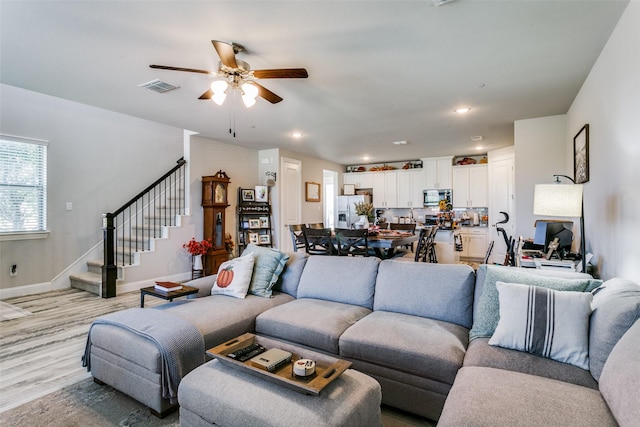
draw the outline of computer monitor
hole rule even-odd
[[[572,230],[573,226],[573,221],[559,221],[537,220],[535,226],[534,244],[539,245],[543,245],[543,251],[547,253],[549,244],[556,238],[560,239],[558,249],[561,253],[570,253],[573,239],[573,234]]]

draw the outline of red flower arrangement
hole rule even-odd
[[[213,247],[212,243],[208,240],[203,240],[200,242],[196,241],[193,237],[187,244],[183,244],[183,248],[186,248],[189,253],[194,256],[197,255],[203,255],[207,253],[209,249]]]

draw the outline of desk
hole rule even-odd
[[[410,245],[412,242],[416,242],[419,238],[419,235],[415,234],[405,235],[392,235],[383,233],[377,235],[369,236],[368,241],[369,247],[374,249],[378,258],[387,259],[393,257],[395,250],[398,246]]]

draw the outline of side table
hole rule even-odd
[[[159,298],[167,300],[170,302],[175,298],[189,295],[197,293],[199,289],[194,287],[188,286],[183,285],[182,289],[174,291],[164,292],[157,289],[153,286],[142,288],[140,290],[140,307],[144,309],[144,299],[145,295],[150,295]]]

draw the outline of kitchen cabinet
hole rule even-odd
[[[465,258],[484,259],[488,246],[488,228],[480,228],[462,227],[459,231],[462,243],[463,250],[459,253],[461,257]]]
[[[425,189],[452,189],[452,166],[453,156],[443,156],[445,157],[423,158],[421,159],[423,163],[423,167],[425,174]]]
[[[488,207],[488,168],[485,163],[480,165],[474,165],[456,166],[452,168],[453,188],[453,206],[458,208],[465,207]]]
[[[368,188],[373,188],[373,172],[357,172],[353,173],[347,173],[343,174],[343,184],[350,184],[354,185],[356,189]]]
[[[411,170],[397,172],[397,207],[402,208],[423,208],[423,192],[425,188],[425,173],[423,169],[409,169]]]
[[[399,172],[392,171],[390,172],[373,172],[372,174],[373,204],[375,208],[388,208],[397,207],[397,178]]]

